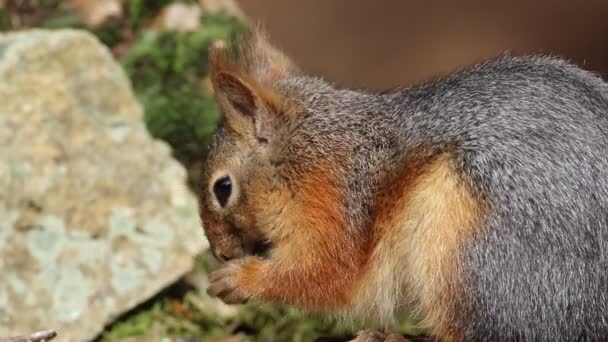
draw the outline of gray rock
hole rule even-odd
[[[208,246],[200,227],[195,200],[185,185],[186,172],[171,156],[167,145],[149,137],[142,120],[142,109],[136,100],[125,75],[106,48],[88,33],[72,30],[50,31],[34,30],[0,36],[0,337],[25,334],[42,329],[57,329],[60,341],[79,341],[91,339],[113,318],[155,294],[191,269],[194,256]]]

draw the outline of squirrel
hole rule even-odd
[[[209,73],[222,118],[207,153],[201,181],[200,217],[213,254],[225,263],[210,275],[209,293],[229,303],[266,302],[286,304],[359,322],[369,327],[354,338],[360,342],[404,340],[389,331],[401,313],[413,311],[435,341],[583,341],[608,340],[608,85],[598,76],[560,57],[533,54],[516,57],[505,53],[418,84],[381,92],[342,88],[305,73],[271,43],[262,30],[250,30],[234,50],[224,42],[213,43],[209,53]]]

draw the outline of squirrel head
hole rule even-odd
[[[249,254],[254,254],[268,246],[267,232],[261,231],[257,213],[262,205],[273,205],[268,202],[275,192],[285,191],[285,186],[276,175],[281,163],[277,159],[282,155],[278,151],[285,147],[284,138],[298,113],[298,108],[276,89],[277,82],[296,73],[298,68],[268,42],[260,29],[248,33],[239,45],[239,50],[234,55],[224,42],[216,42],[210,50],[209,69],[214,92],[222,114],[222,119],[210,147],[202,179],[201,200],[201,216],[205,232],[215,256],[224,260],[236,258]]]

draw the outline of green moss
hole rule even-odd
[[[0,8],[0,32],[7,31],[12,28],[11,22],[10,15],[6,9]]]
[[[119,321],[113,325],[112,329],[106,331],[101,339],[103,341],[119,341],[128,337],[143,336],[149,331],[150,331],[154,322],[155,314],[161,311],[161,303],[157,303],[149,310],[140,312],[123,321]]]
[[[132,30],[137,30],[151,17],[155,16],[165,6],[175,2],[190,3],[194,3],[198,0],[182,0],[178,1],[172,0],[129,0],[126,2],[127,18],[129,26]]]
[[[109,342],[126,341],[129,337],[144,341],[158,340],[162,337],[184,338],[196,341],[212,341],[217,338],[240,335],[239,341],[255,342],[278,341],[308,342],[323,337],[342,337],[344,341],[353,336],[356,329],[340,326],[331,320],[318,316],[307,314],[295,308],[265,304],[245,305],[240,307],[235,317],[224,318],[209,309],[206,305],[208,298],[206,294],[193,289],[180,298],[171,298],[165,295],[158,298],[147,308],[120,320],[103,334],[98,342]],[[423,333],[411,319],[404,319],[397,331],[404,334],[418,335]]]
[[[168,142],[174,149],[179,158],[200,158],[217,123],[219,116],[216,101],[205,91],[204,80],[207,74],[207,60],[208,50],[212,42],[218,39],[233,40],[236,34],[246,26],[236,19],[220,15],[202,17],[202,28],[196,32],[188,33],[162,32],[150,30],[143,33],[137,40],[122,61],[133,83],[135,90],[144,106],[146,124],[152,135]]]
[[[264,341],[291,341],[298,342],[312,341],[323,336],[332,336],[348,334],[348,331],[337,328],[334,323],[306,315],[295,309],[268,305],[248,305],[241,307],[237,316],[230,318],[225,318],[209,313],[201,303],[206,295],[192,290],[181,299],[161,298],[154,302],[150,308],[135,313],[128,317],[117,322],[99,338],[99,342],[112,342],[121,341],[135,337],[139,340],[157,340],[161,337],[187,338],[197,341],[209,341],[215,338],[242,335],[242,341],[260,342]]]

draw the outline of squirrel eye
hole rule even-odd
[[[225,206],[231,194],[232,190],[232,183],[231,178],[227,176],[219,179],[214,183],[213,187],[213,191],[216,198],[220,205],[223,207]]]

